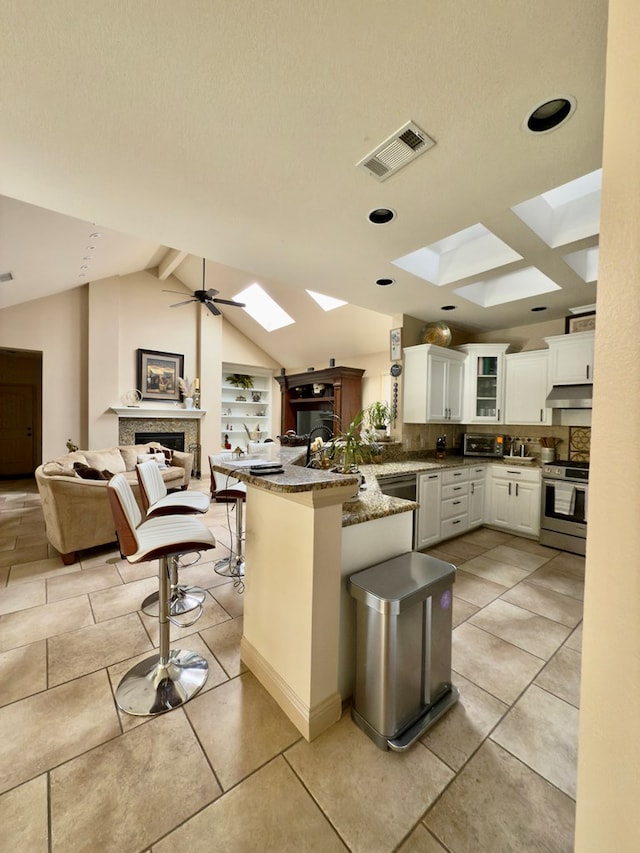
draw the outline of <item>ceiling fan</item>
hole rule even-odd
[[[214,289],[205,289],[205,260],[203,257],[202,278],[202,289],[194,291],[192,298],[173,304],[168,307],[176,307],[193,302],[199,302],[204,305],[213,315],[221,315],[222,313],[214,303],[227,305],[244,308],[245,304],[240,302],[219,298],[215,298],[219,291]],[[162,292],[173,293],[180,293],[176,291],[165,290]]]

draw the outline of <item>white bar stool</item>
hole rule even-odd
[[[206,682],[208,675],[208,665],[205,659],[193,651],[180,649],[170,649],[170,623],[175,621],[169,610],[169,561],[184,553],[199,552],[215,547],[215,539],[209,530],[198,520],[181,515],[153,518],[143,522],[141,513],[132,490],[124,475],[118,473],[106,484],[121,552],[131,564],[154,559],[159,560],[159,644],[158,653],[140,662],[127,672],[116,689],[116,701],[120,709],[128,714],[144,716],[160,714],[183,704],[196,695]],[[200,605],[197,618],[203,612]]]

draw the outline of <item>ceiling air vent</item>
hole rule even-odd
[[[9,282],[13,280],[13,276],[11,272],[7,272],[3,273],[0,273],[0,283],[2,283]]]
[[[409,121],[356,165],[380,181],[385,180],[415,158],[436,144],[434,140],[413,122]]]

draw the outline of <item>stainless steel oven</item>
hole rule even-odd
[[[577,554],[585,555],[586,549],[589,465],[585,462],[555,462],[542,466],[541,517],[540,544]]]

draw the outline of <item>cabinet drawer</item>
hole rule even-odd
[[[449,499],[468,495],[469,491],[469,486],[468,482],[458,482],[448,485],[443,485],[442,490],[442,501]]]
[[[469,480],[477,482],[485,480],[487,467],[485,466],[480,466],[476,467],[471,467],[469,471]]]
[[[494,479],[499,478],[514,481],[534,483],[540,482],[541,476],[541,471],[537,468],[532,469],[505,464],[501,465],[492,465],[492,475]]]
[[[444,539],[459,535],[468,529],[468,516],[463,516],[461,517],[453,518],[442,521],[441,526],[441,538]]]
[[[443,501],[441,507],[441,519],[444,521],[459,516],[468,514],[468,506],[469,498],[466,494],[462,496]]]
[[[456,468],[452,469],[444,470],[442,474],[442,482],[443,486],[461,482],[468,482],[468,468]]]

